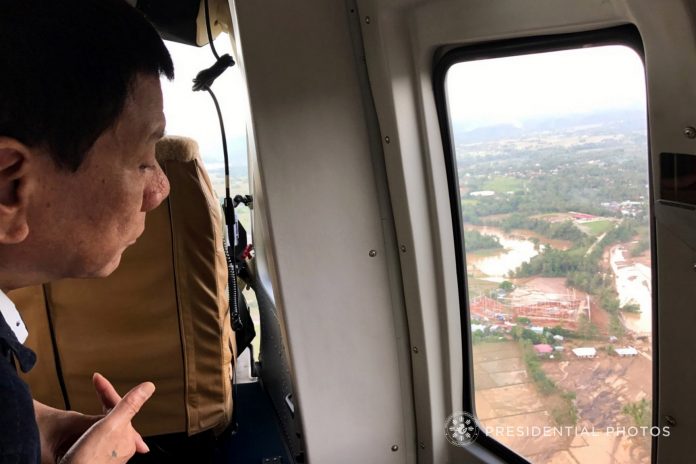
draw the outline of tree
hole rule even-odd
[[[640,305],[635,303],[628,303],[626,304],[620,308],[621,311],[635,313],[640,313],[641,311]]]
[[[639,401],[627,404],[622,408],[622,412],[632,418],[634,424],[638,427],[647,427],[651,425],[652,421],[652,410],[651,403],[644,398]]]
[[[609,334],[618,337],[622,337],[625,333],[625,328],[616,314],[612,314],[610,317]]]
[[[465,231],[465,247],[467,252],[471,252],[480,250],[495,249],[503,248],[497,237],[491,235],[483,234],[475,230]]]
[[[586,315],[582,314],[578,320],[578,335],[583,338],[588,339],[593,339],[598,337],[599,332],[596,326],[590,321]]]

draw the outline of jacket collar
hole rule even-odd
[[[27,372],[36,364],[36,355],[32,350],[24,346],[18,339],[15,333],[8,324],[4,316],[4,310],[0,314],[0,349],[5,356],[11,355],[16,359],[22,372]],[[1,290],[0,293],[0,302],[4,303],[9,300]]]

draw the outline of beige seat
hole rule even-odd
[[[153,381],[157,387],[156,393],[136,417],[135,426],[145,436],[184,432],[191,435],[207,430],[221,431],[230,423],[232,409],[231,364],[236,357],[234,335],[229,321],[226,260],[222,246],[223,220],[210,180],[203,167],[196,143],[190,139],[167,137],[157,145],[157,156],[171,184],[170,197],[147,216],[145,232],[135,245],[127,250],[118,269],[109,278],[90,280],[66,280],[10,292],[31,332],[26,344],[38,353],[38,364],[24,379],[29,383],[35,399],[56,407],[91,413],[101,413],[91,382],[93,372],[103,373],[122,394],[142,381]]]

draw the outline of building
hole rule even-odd
[[[574,290],[570,290],[564,294],[549,293],[533,289],[522,287],[517,287],[506,296],[508,297],[500,300],[509,304],[515,317],[523,317],[531,319],[537,323],[542,320],[545,321],[559,321],[576,322],[578,316],[582,311],[585,299],[576,295]]]
[[[537,344],[533,346],[533,348],[538,357],[539,356],[547,356],[551,354],[554,350],[552,346],[547,344]]]
[[[579,348],[572,349],[573,353],[579,358],[588,359],[595,358],[597,353],[595,348],[593,347],[583,347]]]
[[[573,218],[574,219],[579,222],[584,222],[595,219],[597,217],[596,216],[588,214],[576,212],[569,212],[569,213]]]
[[[471,324],[471,329],[472,333],[479,331],[484,332],[486,328],[486,326],[481,324]]]
[[[495,195],[495,191],[485,190],[483,191],[478,191],[472,192],[468,195],[478,197],[484,197],[493,196]]]
[[[617,355],[621,357],[632,357],[638,355],[638,351],[635,348],[631,347],[628,347],[624,348],[615,348],[614,350]]]

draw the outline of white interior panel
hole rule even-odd
[[[377,197],[377,187],[350,33],[347,9],[343,3],[317,0],[294,3],[279,1],[236,3],[236,29],[248,86],[255,141],[255,238],[265,253],[279,311],[284,321],[293,365],[296,397],[303,419],[308,461],[316,463],[407,462],[408,449],[413,447],[414,437],[406,436],[410,412],[403,407],[412,403],[410,388],[402,389],[404,374],[407,382],[411,374],[399,368],[398,340],[406,335],[396,332],[392,294],[386,259],[383,225]]]
[[[692,5],[687,1],[636,2],[614,0],[404,1],[359,0],[367,60],[382,132],[396,141],[385,147],[389,180],[399,241],[415,243],[414,258],[402,260],[412,341],[426,346],[427,357],[413,358],[418,440],[433,440],[432,447],[419,450],[419,463],[462,462],[471,450],[450,447],[440,435],[445,416],[461,406],[461,380],[448,374],[462,371],[461,345],[455,261],[451,235],[452,225],[440,134],[433,95],[432,73],[437,51],[494,40],[604,29],[622,24],[635,24],[644,40],[647,78],[653,172],[657,173],[657,154],[664,152],[696,153],[696,142],[681,135],[684,127],[694,124],[696,56]],[[665,253],[661,241],[664,234],[658,218],[659,290],[671,296],[660,298],[658,335],[660,367],[657,394],[660,424],[667,412],[678,420],[671,438],[662,438],[657,451],[662,462],[679,462],[678,456],[692,456],[696,450],[696,443],[689,438],[696,430],[692,420],[683,412],[696,408],[695,397],[684,392],[696,390],[696,375],[682,364],[684,345],[694,324],[679,324],[683,314],[694,312],[682,295],[689,294],[695,274],[684,261],[688,251]],[[433,301],[439,302],[433,312]]]

